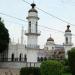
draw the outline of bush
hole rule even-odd
[[[71,71],[69,66],[68,59],[65,59],[60,62],[64,65],[64,73],[70,73]]]
[[[71,73],[70,67],[68,66],[64,66],[64,73]]]
[[[24,67],[26,68],[22,68],[20,71],[20,75],[40,75],[40,68],[36,67]]]
[[[70,69],[71,69],[72,75],[75,75],[75,48],[72,48],[68,53],[68,57]]]
[[[41,75],[62,75],[63,69],[63,65],[59,62],[55,60],[49,60],[47,61],[43,61],[40,68],[41,68]]]

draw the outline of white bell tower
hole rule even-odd
[[[64,50],[65,48],[65,58],[68,58],[68,56],[67,52],[71,49],[73,44],[72,43],[72,36],[70,28],[69,30],[70,26],[71,25],[67,25],[67,30],[66,30],[64,35],[65,37]]]
[[[40,32],[38,32],[38,23],[39,17],[38,16],[38,12],[35,8],[36,4],[32,3],[31,5],[32,7],[28,12],[28,18],[27,16],[28,22],[28,29],[25,33],[26,36],[27,34],[27,46],[25,47],[30,48],[39,48],[39,45],[37,44],[38,40],[38,36],[40,35]]]

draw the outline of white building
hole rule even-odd
[[[72,43],[72,37],[71,30],[68,28],[70,27],[68,24],[67,29],[65,32],[65,41],[63,45],[61,45],[55,44],[54,40],[51,36],[48,38],[44,48],[42,49],[40,49],[40,46],[38,44],[38,36],[40,36],[40,31],[38,31],[38,22],[39,18],[38,16],[38,12],[35,8],[36,5],[33,3],[31,5],[32,8],[28,11],[28,15],[26,19],[28,20],[28,28],[25,32],[25,36],[27,36],[27,45],[23,44],[23,31],[22,29],[21,44],[17,43],[18,44],[15,44],[11,42],[9,43],[9,47],[8,51],[4,53],[4,57],[6,55],[7,52],[7,57],[5,57],[4,58],[4,62],[0,62],[0,67],[5,68],[20,68],[28,66],[28,67],[31,66],[40,66],[40,62],[37,61],[39,61],[46,60],[50,58],[52,59],[54,57],[54,53],[57,55],[61,50],[64,51],[65,51],[65,56],[67,59],[67,51],[71,49],[73,44]],[[62,56],[61,57],[62,59]]]

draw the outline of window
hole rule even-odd
[[[19,61],[22,61],[22,54],[20,52]]]
[[[40,61],[40,59],[41,58],[37,57],[37,61]]]
[[[48,60],[46,59],[48,58],[44,57],[44,61]]]
[[[29,21],[29,34],[31,31],[31,21]]]
[[[43,61],[43,57],[41,57],[41,61]]]
[[[66,37],[66,44],[68,44],[68,37]]]
[[[27,61],[27,55],[25,53],[24,60],[26,63]]]
[[[11,57],[11,61],[14,61],[14,54],[12,53]]]
[[[52,50],[54,50],[54,47],[52,47]]]

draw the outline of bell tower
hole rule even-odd
[[[36,4],[32,3],[31,6],[32,7],[28,12],[28,17],[26,18],[28,21],[28,29],[25,33],[26,36],[27,34],[27,46],[25,47],[30,48],[39,48],[39,46],[37,42],[38,42],[38,36],[40,36],[40,32],[38,32],[38,23],[39,17],[38,16],[38,12],[35,8]]]
[[[67,52],[71,49],[73,44],[72,43],[72,36],[70,28],[70,25],[67,25],[67,28],[64,35],[65,37],[64,50],[65,48],[65,58],[68,58],[68,56]]]

